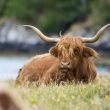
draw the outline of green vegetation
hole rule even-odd
[[[69,26],[73,23],[83,21],[86,19],[88,19],[94,23],[95,24],[101,24],[108,23],[110,19],[110,12],[109,14],[110,6],[110,1],[108,0],[69,0],[1,0],[0,3],[0,17],[3,18],[14,18],[21,22],[36,25],[45,32],[50,33],[59,33],[60,29],[64,31],[69,28]]]
[[[110,7],[110,0],[92,0],[91,7],[91,11],[92,11],[90,16],[91,18],[94,22],[99,24],[108,23],[110,22],[110,11],[109,13]]]
[[[70,84],[60,85],[60,86],[53,84],[49,86],[42,87],[38,87],[30,86],[32,87],[26,86],[28,87],[23,87],[19,85],[17,86],[12,84],[12,82],[11,81],[10,85],[13,86],[20,95],[23,100],[23,104],[29,104],[30,108],[32,108],[32,110],[37,110],[35,109],[42,110],[110,110],[110,77],[109,75],[105,76],[107,75],[103,76],[100,76],[98,82],[87,84],[73,84],[75,83]]]

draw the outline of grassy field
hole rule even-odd
[[[21,104],[23,105],[30,108],[30,110],[110,110],[110,75],[106,75],[108,76],[100,76],[99,81],[95,83],[85,84],[73,84],[75,83],[70,84],[60,85],[60,86],[53,84],[49,86],[44,87],[40,87],[30,86],[25,87],[18,85],[13,84],[13,82],[8,82],[8,85],[11,85],[11,88],[15,90],[19,95],[23,103]]]

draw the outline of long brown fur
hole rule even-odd
[[[50,48],[49,53],[44,54],[40,55],[37,55],[31,58],[19,71],[19,73],[17,79],[16,78],[17,82],[18,82],[26,84],[26,82],[37,82],[40,84],[48,84],[52,82],[56,82],[58,84],[62,82],[70,81],[70,82],[74,80],[75,82],[79,82],[79,81],[87,83],[95,80],[97,75],[96,68],[96,67],[92,60],[93,57],[97,57],[97,53],[92,49],[88,47],[85,46],[80,37],[66,36],[65,37],[61,37],[60,40],[54,47]],[[70,67],[68,71],[66,69],[66,72],[61,70],[60,65],[61,61],[66,62],[70,61]]]

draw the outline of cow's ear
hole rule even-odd
[[[52,55],[56,57],[58,57],[58,50],[56,46],[55,46],[51,48],[50,47],[49,53]]]
[[[84,47],[83,52],[83,56],[87,58],[90,57],[96,57],[97,58],[98,57],[98,53],[94,50],[93,49],[88,47]]]

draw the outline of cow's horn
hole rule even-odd
[[[24,25],[22,26],[28,27],[33,29],[41,39],[47,42],[54,42],[54,43],[59,41],[59,38],[50,38],[44,35],[40,30],[35,27],[31,25]]]
[[[104,26],[98,31],[94,37],[90,38],[82,38],[83,42],[86,43],[92,43],[97,41],[105,30],[106,29],[109,27],[110,27],[110,24],[108,24]]]

